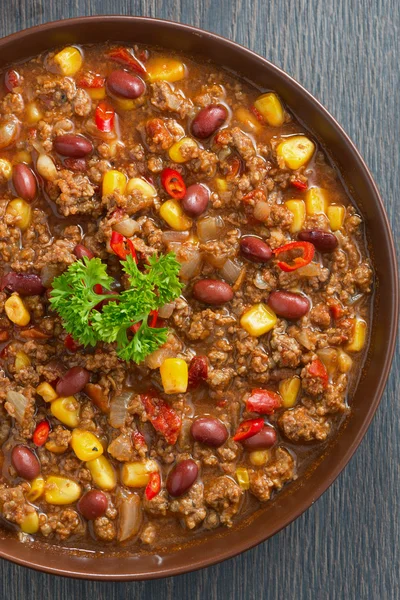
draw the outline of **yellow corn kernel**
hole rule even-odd
[[[69,448],[65,446],[57,445],[53,440],[49,440],[45,445],[45,448],[49,451],[55,454],[61,454],[65,453],[68,449]]]
[[[349,344],[345,347],[346,351],[351,352],[358,352],[362,350],[365,344],[367,331],[367,326],[365,321],[357,317],[355,320],[352,339]]]
[[[249,474],[247,468],[243,467],[238,467],[236,470],[236,477],[239,484],[242,490],[248,490],[250,486]]]
[[[184,63],[176,59],[165,57],[155,57],[149,59],[146,64],[146,69],[149,81],[152,82],[162,80],[170,82],[175,82],[184,78],[186,74],[186,69]]]
[[[51,402],[57,399],[59,397],[58,396],[55,390],[50,384],[46,382],[43,382],[36,388],[36,392],[42,397],[45,402]]]
[[[77,501],[81,495],[82,490],[80,485],[74,481],[68,478],[60,476],[49,476],[46,481],[45,486],[45,499],[48,504],[57,505],[62,505],[71,504]]]
[[[349,355],[345,352],[339,348],[338,353],[338,368],[341,373],[345,373],[349,372],[352,366],[353,362],[353,361]]]
[[[174,199],[170,199],[163,203],[160,208],[160,215],[167,223],[171,228],[177,231],[184,231],[190,229],[192,225],[192,221],[189,217],[185,215],[181,205],[179,201]]]
[[[346,211],[344,205],[332,205],[327,208],[327,215],[330,223],[330,227],[332,231],[336,231],[342,228],[344,221]]]
[[[183,146],[188,147],[194,148],[198,147],[196,141],[188,137],[184,137],[178,141],[173,144],[169,149],[168,153],[171,160],[176,163],[186,163],[191,158],[184,155],[181,150]]]
[[[27,498],[30,502],[34,502],[39,498],[40,498],[44,491],[45,483],[44,476],[40,475],[34,479],[31,483],[31,486],[27,494]]]
[[[89,461],[103,455],[103,447],[99,439],[92,433],[88,431],[80,429],[74,429],[72,433],[71,445],[73,450],[78,458],[83,461]]]
[[[9,202],[6,211],[6,213],[13,216],[16,220],[16,226],[20,228],[24,232],[29,226],[31,222],[32,216],[32,210],[30,205],[24,200],[20,198],[15,198]]]
[[[116,473],[110,461],[103,455],[85,463],[87,467],[91,474],[94,483],[100,488],[107,491],[111,491],[116,487],[117,483],[117,478]]]
[[[227,179],[219,178],[215,178],[215,182],[217,189],[218,192],[221,193],[226,192],[228,188],[228,184],[226,180]]]
[[[36,533],[39,529],[39,517],[37,511],[32,512],[27,514],[23,520],[20,525],[21,529],[24,533],[31,534]]]
[[[305,204],[303,200],[298,199],[288,200],[284,204],[292,213],[294,217],[290,228],[291,233],[296,233],[302,229],[305,219],[306,213]]]
[[[123,98],[112,96],[113,100],[114,103],[117,109],[126,111],[128,110],[132,110],[138,107],[138,99],[133,99]]]
[[[102,195],[104,196],[109,195],[113,193],[117,190],[122,194],[125,192],[127,179],[125,175],[121,172],[116,170],[111,170],[106,172],[103,178],[102,187]]]
[[[148,460],[144,462],[128,462],[124,463],[121,472],[121,481],[126,486],[136,488],[144,487],[148,484],[151,473],[158,471],[158,467],[154,460]]]
[[[80,405],[74,397],[70,395],[70,397],[59,398],[51,402],[51,407],[50,407],[52,415],[58,419],[62,423],[70,428],[74,428],[78,426],[79,422]]]
[[[250,453],[249,456],[250,462],[255,466],[261,466],[265,465],[268,461],[270,457],[270,452],[267,450],[258,450]]]
[[[234,117],[239,121],[244,129],[250,132],[256,134],[258,133],[263,129],[261,124],[253,113],[248,109],[244,107],[240,107],[234,111]]]
[[[6,314],[10,321],[19,326],[26,326],[30,321],[30,314],[19,295],[14,294],[6,300],[4,307]]]
[[[16,163],[22,163],[31,164],[32,162],[32,156],[30,152],[23,150],[19,150],[21,151],[16,152],[13,158]]]
[[[258,337],[270,331],[275,325],[277,321],[276,314],[264,303],[255,304],[255,305],[243,314],[240,320],[241,325],[251,336]]]
[[[16,351],[14,366],[16,372],[18,373],[22,370],[30,366],[31,362],[30,358],[29,357],[26,353],[22,351],[18,351],[17,353]]]
[[[258,97],[254,103],[254,106],[261,115],[267,124],[273,126],[278,127],[282,125],[284,121],[284,111],[281,103],[278,97],[275,93],[265,93]]]
[[[12,165],[10,161],[6,159],[2,158],[0,158],[0,180],[6,181],[11,179],[12,173]]]
[[[35,124],[43,118],[43,115],[39,108],[35,102],[31,102],[27,104],[25,112],[25,116],[28,123],[28,124],[33,125]]]
[[[92,100],[103,100],[106,96],[106,91],[105,87],[100,87],[98,88],[85,88],[85,91],[88,93]]]
[[[277,149],[277,155],[284,160],[287,167],[293,170],[296,170],[308,163],[314,153],[315,147],[313,142],[305,136],[294,136],[287,138],[280,143]]]
[[[300,379],[298,376],[296,376],[281,381],[279,385],[279,391],[281,395],[282,399],[282,403],[285,408],[293,407],[296,403],[301,384]]]
[[[157,192],[153,185],[141,178],[136,177],[129,179],[127,184],[125,192],[128,195],[135,191],[139,192],[143,196],[146,198],[152,198],[157,196]]]
[[[185,393],[188,385],[188,365],[183,359],[177,358],[166,358],[160,367],[160,374],[165,394]]]
[[[70,46],[65,48],[59,52],[54,56],[54,60],[60,68],[61,72],[64,76],[71,76],[76,74],[80,70],[83,61],[82,56],[79,50],[76,47]]]
[[[313,187],[308,190],[306,194],[306,209],[307,215],[311,216],[322,213],[326,214],[328,207],[328,202],[327,193],[324,189],[317,187]]]

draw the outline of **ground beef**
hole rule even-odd
[[[153,499],[149,500],[144,495],[143,500],[143,507],[146,512],[151,515],[156,516],[166,516],[169,505],[166,490],[161,490],[159,494],[154,497]]]
[[[77,214],[94,214],[99,211],[100,206],[99,202],[95,197],[95,190],[87,176],[64,169],[58,172],[59,177],[55,181],[52,188],[49,192],[51,196],[55,201],[58,206],[61,213],[65,216]]]
[[[85,117],[89,115],[91,111],[92,107],[92,102],[90,97],[88,93],[83,89],[79,88],[75,97],[72,104],[74,111],[78,116]]]
[[[235,514],[238,512],[243,493],[243,492],[239,486],[234,480],[227,476],[223,476],[212,480],[205,485],[204,497],[206,505],[216,510],[220,516],[220,522],[229,527],[233,525],[232,520]]]
[[[329,308],[326,304],[320,303],[313,307],[310,313],[310,320],[312,324],[322,329],[325,329],[329,327],[331,323],[331,314]]]
[[[170,85],[170,84],[165,81],[158,81],[150,85],[151,91],[151,95],[150,100],[152,104],[162,112],[171,112],[178,113],[181,118],[184,118],[193,105],[191,101],[186,98],[180,90],[173,90]]]
[[[317,396],[323,393],[326,387],[326,384],[323,378],[314,375],[310,373],[310,369],[312,369],[312,363],[308,363],[301,372],[302,383],[302,387],[305,393],[313,396]]]
[[[298,442],[321,441],[326,439],[330,432],[331,428],[330,422],[325,418],[311,415],[305,406],[298,406],[291,410],[285,411],[279,419],[278,422],[280,428],[286,437],[293,442]]]
[[[99,517],[93,521],[93,526],[94,532],[97,538],[102,541],[109,542],[113,541],[116,537],[117,533],[116,530],[116,526],[114,522],[105,516],[101,516],[103,517]]]
[[[277,491],[281,489],[285,483],[295,478],[295,469],[294,460],[291,454],[283,448],[279,447],[276,451],[274,459],[261,469],[249,469],[250,485],[250,490],[259,500],[264,501],[269,500],[273,491]]]
[[[108,453],[117,460],[121,462],[129,461],[133,461],[136,457],[136,453],[134,450],[131,437],[128,433],[124,433],[115,438],[109,445],[107,449]]]
[[[191,486],[189,491],[179,498],[172,500],[169,507],[172,513],[176,513],[177,516],[183,519],[187,528],[192,529],[203,521],[207,512],[204,503],[203,496],[204,492],[202,483],[197,482]]]
[[[302,355],[302,351],[298,342],[292,337],[286,333],[282,333],[279,328],[275,328],[272,333],[270,344],[274,351],[272,356],[276,364],[280,367],[287,367],[296,368],[300,363]]]
[[[26,482],[15,487],[7,488],[4,486],[0,486],[0,505],[2,508],[2,514],[4,518],[13,523],[20,525],[27,515],[35,511],[34,507],[25,500],[25,494],[29,491],[30,487],[28,483]]]

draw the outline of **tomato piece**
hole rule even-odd
[[[182,424],[181,418],[177,412],[164,400],[149,392],[141,395],[141,398],[147,415],[155,430],[159,432],[165,439],[168,443],[172,445],[176,444]]]
[[[261,389],[253,389],[250,396],[245,400],[247,411],[252,412],[256,412],[261,414],[270,415],[274,413],[278,409],[282,406],[282,401],[281,396],[277,393],[272,391]]]
[[[206,381],[208,374],[208,360],[206,356],[196,356],[191,359],[189,367],[188,378],[188,388],[193,389],[197,388],[201,381]]]
[[[112,131],[114,126],[115,112],[113,107],[108,103],[104,101],[101,101],[96,108],[95,115],[95,122],[97,127],[100,131],[108,133]]]
[[[134,430],[132,434],[132,440],[135,447],[137,449],[143,448],[148,446],[147,445],[144,436],[138,430]]]
[[[146,69],[142,63],[130,52],[125,48],[119,47],[112,50],[106,55],[111,59],[118,63],[130,68],[137,73],[141,75],[147,75]]]
[[[46,442],[50,431],[50,424],[46,419],[38,423],[33,434],[33,441],[35,445],[39,447],[43,446]]]
[[[325,366],[320,359],[317,358],[312,361],[310,366],[308,370],[308,374],[314,377],[320,378],[322,381],[325,388],[328,384],[328,374],[327,370]]]
[[[307,190],[308,186],[308,183],[300,180],[295,179],[290,182],[292,186],[301,191],[303,191]]]
[[[52,336],[46,333],[35,327],[31,327],[31,328],[21,331],[19,335],[23,338],[28,339],[50,339]]]
[[[150,474],[150,476],[149,481],[145,489],[145,494],[147,499],[150,500],[156,496],[159,492],[161,488],[161,478],[159,472],[154,472]]]
[[[100,88],[104,87],[105,83],[105,78],[98,74],[89,71],[81,75],[76,82],[76,86],[88,89],[93,89]]]
[[[252,419],[241,422],[233,438],[234,441],[239,441],[247,439],[257,434],[264,426],[264,418],[255,418],[257,419]]]

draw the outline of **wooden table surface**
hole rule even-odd
[[[269,541],[234,559],[199,572],[152,582],[128,583],[83,582],[45,575],[0,560],[0,600],[124,600],[181,600],[279,600],[388,600],[400,598],[400,425],[399,350],[386,391],[376,417],[355,456],[342,474],[320,500],[296,521]],[[124,14],[159,17],[199,26],[235,40],[266,57],[289,73],[318,98],[339,121],[359,148],[373,174],[382,194],[396,238],[400,235],[399,209],[394,207],[400,200],[399,108],[400,3],[396,0],[35,0],[0,0],[0,30],[2,36],[50,20],[93,14]]]

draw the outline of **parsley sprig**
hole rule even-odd
[[[93,289],[96,284],[100,284],[104,290],[110,291],[113,280],[106,272],[106,265],[97,258],[89,259],[85,257],[71,265],[65,273],[54,279],[50,300],[53,309],[57,311],[61,318],[65,329],[80,344],[93,346],[100,341],[111,343],[116,342],[118,355],[125,361],[141,362],[150,354],[166,342],[168,333],[168,328],[157,328],[148,326],[148,319],[150,312],[177,298],[180,294],[183,286],[178,277],[180,265],[173,253],[151,257],[143,272],[139,270],[133,257],[128,255],[125,261],[121,262],[123,270],[127,274],[130,287],[117,295],[97,294]],[[105,298],[109,301],[100,311],[94,308]],[[139,328],[133,336],[130,331],[130,326],[141,323]]]

